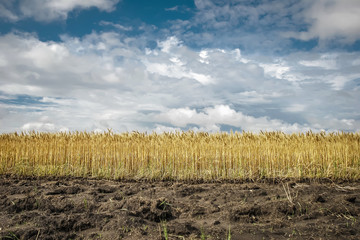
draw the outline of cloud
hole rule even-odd
[[[196,11],[191,19],[173,21],[172,32],[187,45],[199,48],[218,48],[224,46],[231,48],[241,48],[244,53],[258,53],[263,55],[282,54],[287,54],[292,51],[296,52],[298,48],[311,49],[326,49],[330,46],[340,48],[345,45],[351,46],[360,39],[360,2],[356,0],[327,0],[311,1],[307,0],[273,1],[225,1],[195,0]]]
[[[289,42],[278,34],[285,29],[293,29],[296,24],[298,19],[292,19],[292,16],[296,16],[307,5],[306,1],[231,1],[233,2],[225,1],[195,0],[195,4],[197,11],[194,17],[188,24],[197,28],[198,33],[192,33],[192,37],[196,37],[197,41],[208,43],[214,42],[216,43],[220,42],[229,46],[234,46],[236,43],[252,50],[259,48],[265,50],[270,47],[275,47],[277,51],[280,46],[284,48],[284,43],[288,45]],[[215,34],[223,34],[219,39]]]
[[[13,1],[2,1],[4,2],[0,2],[0,18],[2,18],[6,19],[10,21],[18,21],[19,19],[19,18],[16,14],[11,11],[11,9],[13,6]]]
[[[287,107],[284,108],[285,111],[292,112],[304,112],[306,110],[306,106],[302,104],[295,104],[291,105]]]
[[[261,117],[257,118],[243,114],[242,112],[238,112],[226,105],[216,105],[213,107],[209,107],[200,112],[193,109],[186,108],[172,109],[165,113],[157,116],[160,121],[166,122],[178,127],[185,127],[190,124],[194,124],[199,126],[206,131],[219,131],[221,125],[226,124],[245,131],[259,132],[265,129],[270,131],[296,132],[309,130],[309,127],[300,126],[299,124],[289,124],[277,119],[270,119],[266,117]]]
[[[193,79],[204,85],[205,85],[209,84],[213,82],[211,76],[197,73],[190,71],[188,71],[184,68],[176,64],[169,65],[156,63],[146,63],[148,72],[160,75],[171,78],[178,78],[176,79],[188,78]]]
[[[116,32],[94,32],[81,38],[63,35],[60,42],[41,41],[34,35],[23,33],[12,33],[0,36],[0,108],[1,128],[3,132],[35,129],[48,131],[71,130],[104,130],[111,128],[117,131],[167,131],[191,129],[205,131],[221,131],[224,125],[248,131],[277,130],[292,132],[324,129],[354,131],[360,129],[360,117],[357,110],[360,101],[359,74],[360,57],[356,53],[338,52],[331,55],[309,52],[295,53],[281,57],[271,58],[264,56],[245,55],[239,48],[229,49],[213,48],[193,49],[174,36],[158,39],[157,46],[151,49],[144,48],[143,34],[135,39]]]
[[[160,50],[166,53],[169,53],[171,49],[175,47],[181,46],[182,42],[176,37],[174,36],[170,36],[172,37],[168,37],[165,41],[158,41],[158,46],[162,49]]]
[[[187,55],[181,55],[181,52],[189,50],[182,45],[180,41],[176,37],[172,36],[163,41],[159,41],[158,45],[162,52],[154,51],[148,51],[148,58],[144,61],[144,65],[145,65],[148,72],[171,78],[181,79],[186,78],[195,80],[203,85],[213,84],[215,81],[212,76],[200,72],[196,72],[186,66],[189,61],[193,61],[189,58],[193,55],[185,56]],[[151,59],[151,61],[148,60]]]
[[[320,0],[318,1],[314,1],[311,7],[304,10],[302,14],[304,20],[309,26],[307,31],[297,32],[289,32],[284,35],[306,41],[317,38],[321,41],[327,41],[333,39],[339,39],[342,43],[351,44],[360,39],[360,1],[356,0]]]
[[[180,6],[176,6],[169,8],[165,8],[165,11],[178,11],[179,7]]]
[[[115,6],[120,0],[89,0],[85,1],[79,0],[74,0],[70,1],[66,0],[21,0],[17,2],[12,2],[12,4],[0,3],[0,17],[7,19],[11,21],[17,21],[21,19],[32,18],[38,21],[45,21],[47,22],[57,20],[63,20],[67,19],[68,13],[76,9],[88,9],[92,7],[95,7],[102,11],[110,11],[114,10]]]
[[[310,67],[315,67],[322,68],[328,70],[335,70],[337,69],[336,62],[336,55],[332,54],[325,54],[321,56],[320,59],[314,60],[305,60],[299,61],[299,63],[305,66]]]
[[[131,31],[134,29],[131,27],[126,27],[122,25],[113,23],[112,22],[104,21],[100,21],[99,25],[104,26],[111,26],[116,28],[117,29],[125,31]]]

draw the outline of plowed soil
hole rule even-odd
[[[308,239],[360,239],[360,183],[304,182],[284,181],[280,182],[206,183],[172,182],[134,182],[66,178],[50,179],[31,179],[0,176],[0,239],[160,239]]]

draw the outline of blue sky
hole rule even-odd
[[[360,31],[360,0],[288,0],[284,1],[262,0],[149,0],[10,0],[0,2],[0,132],[27,131],[72,131],[76,130],[101,131],[111,128],[116,132],[133,131],[159,132],[179,130],[210,131],[278,131],[290,132],[319,131],[360,131]]]

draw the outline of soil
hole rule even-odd
[[[360,239],[360,183],[307,181],[299,182],[291,181],[275,182],[267,181],[261,182],[223,183],[158,182],[138,181],[114,181],[72,178],[35,179],[4,176],[0,176],[0,239],[7,239],[152,239],[299,239]]]

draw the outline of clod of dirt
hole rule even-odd
[[[259,186],[253,185],[255,186],[250,186],[250,187],[246,185],[244,189],[247,190],[258,190],[261,188]]]
[[[219,225],[220,223],[221,222],[217,220],[213,222],[213,225]]]
[[[125,198],[124,193],[120,192],[119,192],[115,193],[115,194],[113,198],[114,200],[118,200],[119,201],[124,199]]]
[[[236,222],[243,219],[244,220],[247,222],[255,222],[256,220],[256,216],[259,216],[265,214],[260,207],[255,205],[251,206],[245,205],[247,206],[242,206],[234,209],[231,211],[230,212],[230,220]]]
[[[188,236],[192,233],[198,233],[200,232],[198,228],[195,227],[193,222],[181,223],[177,222],[176,224],[172,225],[169,226],[169,231],[173,233],[174,235],[183,236]]]
[[[278,211],[288,216],[290,215],[294,215],[296,212],[296,206],[292,204],[288,203],[283,203],[285,204],[281,204],[278,208]]]
[[[39,206],[39,204],[37,200],[33,197],[27,197],[21,199],[21,198],[14,200],[8,200],[7,202],[8,208],[6,209],[10,212],[14,212],[19,213],[23,211],[27,211],[37,209]]]
[[[180,190],[179,190],[178,194],[180,197],[184,197],[192,195],[196,193],[200,193],[204,191],[205,191],[205,189],[201,187],[192,187],[186,186],[188,187],[185,187]]]
[[[193,216],[191,217],[201,216],[199,215],[204,215],[206,213],[206,209],[205,208],[200,206],[196,206],[193,210],[191,215]]]
[[[44,204],[47,209],[52,213],[59,213],[68,212],[74,209],[74,207],[75,207],[73,203],[66,199],[60,200],[59,198],[58,201],[46,201]]]
[[[266,191],[261,191],[259,194],[259,196],[267,196],[268,195]]]
[[[74,225],[74,229],[77,231],[82,231],[93,227],[93,225],[89,220],[84,219],[77,221]]]
[[[347,201],[351,203],[355,203],[356,199],[356,196],[349,196],[351,197],[347,197],[346,200]]]
[[[69,232],[73,230],[74,228],[75,223],[77,222],[75,218],[74,217],[70,217],[68,218],[63,218],[55,221],[55,224],[52,226],[55,226],[57,230],[64,232]]]
[[[52,191],[47,193],[47,195],[51,195],[68,194],[76,194],[80,192],[81,191],[80,187],[76,186],[71,186],[73,187],[60,187]]]
[[[128,199],[124,207],[128,209],[130,215],[143,218],[151,221],[158,222],[170,220],[174,217],[172,211],[172,207],[170,203],[164,198],[160,198],[156,200],[140,197],[133,197]]]
[[[101,186],[103,187],[99,187],[98,190],[99,193],[112,193],[116,191],[116,188],[109,186]]]
[[[325,198],[321,195],[317,195],[319,196],[315,197],[315,202],[318,202],[322,203],[326,202]]]
[[[0,239],[35,239],[38,233],[38,231],[34,229],[29,228],[25,228],[21,229],[21,228],[14,233],[8,235]]]

